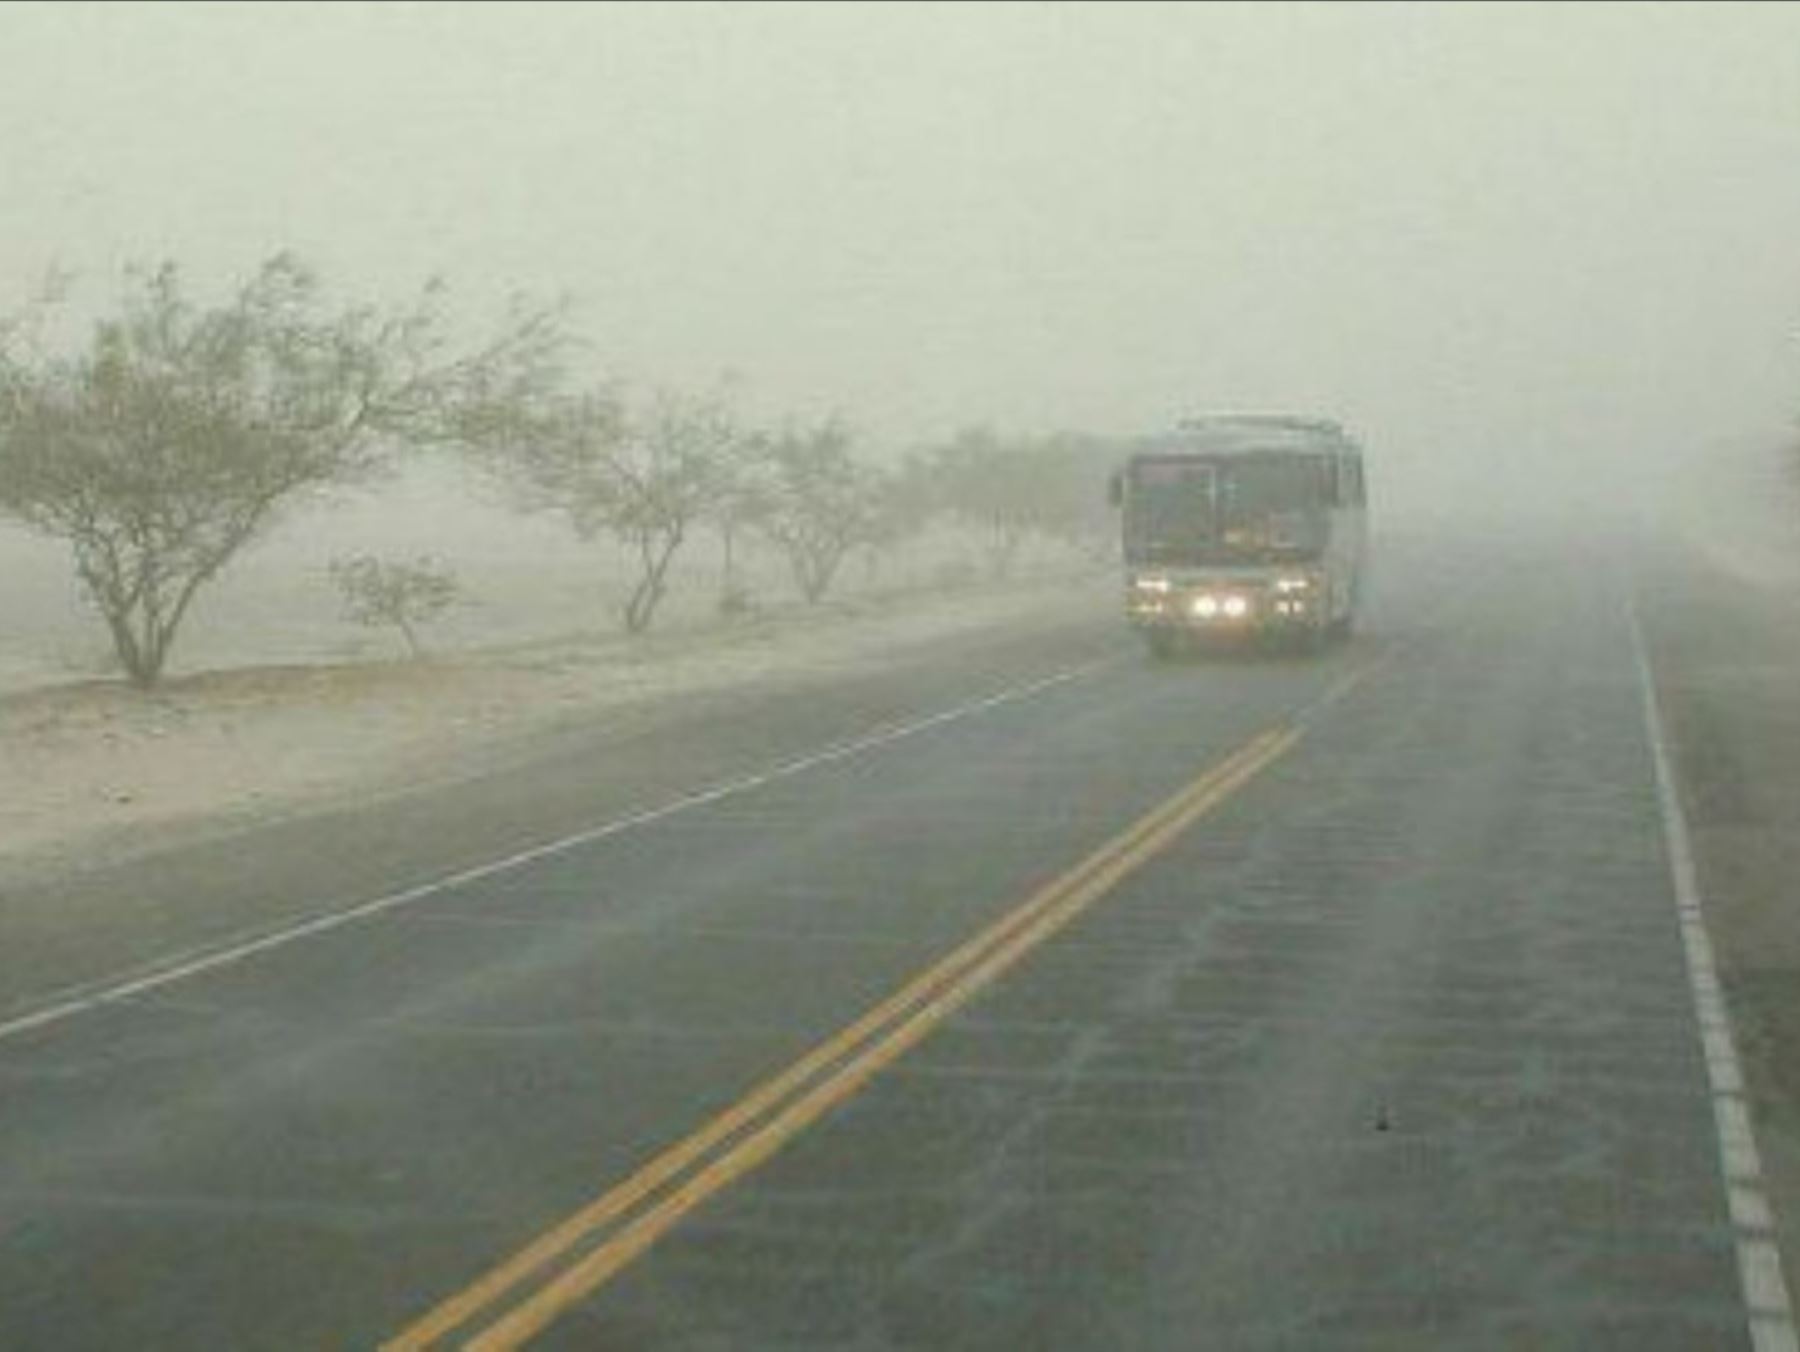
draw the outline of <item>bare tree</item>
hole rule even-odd
[[[728,412],[718,399],[662,394],[640,412],[632,412],[613,390],[602,388],[563,401],[553,410],[513,429],[505,441],[481,451],[485,466],[522,507],[562,514],[584,540],[606,533],[626,544],[637,562],[637,575],[622,616],[628,633],[646,633],[667,590],[670,565],[715,499],[723,460],[737,433]]]
[[[410,562],[383,559],[369,554],[333,560],[329,573],[344,599],[346,616],[356,623],[369,627],[391,627],[400,630],[414,659],[424,656],[417,629],[440,615],[458,600],[462,591],[452,571],[426,556]]]
[[[869,470],[867,527],[859,544],[863,558],[865,579],[872,584],[882,565],[898,553],[904,545],[924,531],[936,509],[927,463],[918,456],[910,456],[892,470]]]
[[[934,452],[934,467],[943,504],[949,514],[984,533],[989,571],[996,579],[1010,575],[1021,545],[1040,522],[1036,497],[1041,486],[1021,446],[1003,441],[986,426],[962,430],[953,441]]]
[[[876,524],[876,481],[871,472],[852,457],[849,429],[834,417],[807,429],[789,428],[760,442],[766,473],[757,516],[758,527],[785,553],[806,601],[816,604],[826,596],[847,553],[873,538]]]
[[[1094,561],[1110,561],[1117,548],[1117,521],[1105,495],[1105,485],[1110,475],[1128,453],[1121,440],[1079,431],[1062,431],[1030,443],[1033,457],[1037,532]]]
[[[760,439],[735,432],[722,446],[707,515],[719,540],[721,556],[719,611],[729,618],[748,613],[753,603],[738,571],[738,546],[747,529],[755,526],[767,492],[762,482],[763,468]]]
[[[983,535],[989,572],[998,579],[1010,575],[1025,541],[1035,537],[1089,552],[1104,552],[1111,537],[1111,523],[1104,497],[1105,478],[1121,453],[1118,441],[1083,432],[1064,432],[1042,437],[1001,437],[984,426],[962,430],[950,443],[935,448],[920,462],[932,496],[941,510]]]
[[[103,616],[124,671],[141,687],[157,683],[196,594],[294,503],[312,492],[365,479],[405,447],[468,441],[512,420],[507,404],[532,397],[551,377],[563,335],[556,310],[516,311],[488,346],[455,354],[446,335],[442,284],[433,283],[408,307],[386,313],[367,306],[327,311],[316,276],[290,253],[270,259],[219,306],[200,309],[186,297],[175,265],[129,271],[122,310],[97,325],[88,344],[68,354],[52,351],[21,321],[0,328],[0,510],[70,545],[82,590]]]

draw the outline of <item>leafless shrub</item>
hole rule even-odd
[[[346,617],[365,627],[392,627],[402,634],[413,657],[423,657],[424,650],[418,635],[419,628],[436,618],[462,598],[461,587],[451,570],[426,555],[410,562],[383,559],[371,554],[336,559],[330,564],[330,574],[343,599]]]
[[[483,463],[523,508],[561,514],[584,539],[607,534],[627,545],[637,564],[637,576],[622,615],[629,634],[647,632],[667,591],[670,565],[716,500],[724,462],[738,433],[728,411],[717,399],[666,394],[656,396],[643,410],[633,410],[612,389],[600,388],[563,401],[481,452]]]

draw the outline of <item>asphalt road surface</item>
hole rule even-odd
[[[1541,544],[1450,562],[1419,546],[1387,555],[1371,618],[1355,641],[1319,658],[1223,656],[1157,665],[1132,646],[1113,613],[917,654],[859,682],[691,704],[622,732],[567,735],[501,772],[351,813],[290,823],[6,898],[9,941],[0,957],[0,1347],[23,1348],[551,1347],[636,1349],[1289,1348],[1771,1349],[1791,1345],[1729,1055],[1674,861],[1622,551]]]

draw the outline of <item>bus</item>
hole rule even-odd
[[[1111,482],[1111,501],[1120,508],[1127,620],[1159,658],[1204,639],[1232,636],[1286,641],[1311,651],[1350,634],[1359,614],[1367,560],[1366,491],[1362,447],[1337,422],[1286,415],[1222,415],[1182,421],[1172,433],[1141,439]]]

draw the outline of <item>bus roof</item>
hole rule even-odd
[[[1287,414],[1245,414],[1220,414],[1186,418],[1178,421],[1177,430],[1184,432],[1202,432],[1240,428],[1278,429],[1329,435],[1344,436],[1343,428],[1335,420]]]
[[[1274,414],[1233,414],[1183,419],[1172,432],[1142,438],[1135,450],[1140,455],[1225,454],[1247,454],[1276,451],[1359,451],[1359,446],[1339,423],[1326,419]]]

